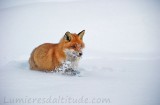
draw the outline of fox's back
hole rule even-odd
[[[46,44],[43,44],[34,49],[31,55],[32,58],[34,62],[35,66],[38,65],[39,67],[40,68],[48,70],[51,70],[55,68],[53,65],[53,64],[56,65],[54,64],[59,64],[58,61],[52,60],[55,59],[56,59],[56,55],[55,52],[57,51],[55,51],[58,45],[59,44],[44,43]],[[36,69],[36,67],[34,68]]]
[[[46,56],[50,55],[50,54],[55,52],[56,47],[58,44],[45,43],[41,45],[36,48],[35,47],[34,56],[36,56],[41,58],[45,58],[43,57]]]

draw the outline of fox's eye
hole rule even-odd
[[[71,46],[71,48],[77,48],[75,46]]]

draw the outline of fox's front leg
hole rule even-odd
[[[77,60],[73,62],[71,62],[69,63],[68,68],[65,69],[65,74],[70,75],[76,75],[81,73],[78,71],[78,60]]]

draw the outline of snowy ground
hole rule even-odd
[[[88,0],[35,0],[34,2],[31,0],[26,1],[18,0],[1,0],[0,3],[0,80],[0,105],[28,105],[26,104],[35,105],[61,104],[66,105],[71,104],[102,105],[100,104],[118,105],[160,105],[160,75],[160,46],[159,25],[160,20],[159,7],[159,2],[155,0],[149,1],[132,1]],[[29,70],[28,63],[28,59],[33,48],[45,42],[58,42],[61,37],[63,36],[66,31],[75,32],[79,32],[85,28],[86,32],[84,39],[86,46],[83,57],[80,62],[79,69],[82,75],[81,77],[75,76],[66,76],[58,74],[35,71]]]

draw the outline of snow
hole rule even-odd
[[[45,105],[52,104],[62,105],[74,104],[99,105],[104,104],[115,105],[160,105],[160,92],[159,90],[160,86],[159,76],[160,72],[160,46],[159,25],[160,20],[159,7],[160,2],[155,0],[150,1],[134,0],[129,1],[107,0],[51,0],[34,0],[36,1],[28,0],[27,1],[21,0],[1,0],[0,3],[0,60],[0,105],[18,105],[16,104],[25,105],[29,104],[32,105],[37,105],[41,104]],[[55,73],[51,73],[29,70],[28,60],[31,52],[35,47],[43,43],[49,42],[50,43],[57,43],[66,31],[75,32],[77,33],[85,29],[86,33],[84,36],[84,40],[86,47],[83,53],[83,57],[80,61],[79,68],[82,76],[68,76]],[[22,99],[23,101],[16,102],[16,99]],[[79,100],[76,104],[73,100]],[[103,103],[103,99],[108,100]],[[88,101],[84,102],[86,98]]]

